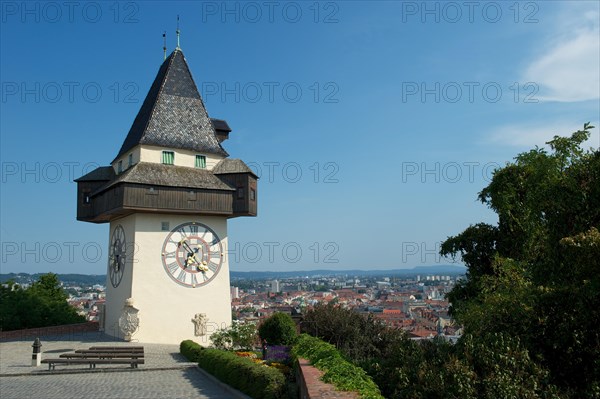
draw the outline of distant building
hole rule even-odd
[[[279,280],[273,280],[271,283],[271,292],[280,292],[280,285],[278,281]]]
[[[232,300],[240,298],[239,297],[239,288],[234,286],[231,286],[230,288],[231,298]]]

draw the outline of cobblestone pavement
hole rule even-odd
[[[117,346],[144,345],[145,364],[134,370],[124,365],[98,365],[96,369],[90,371],[89,366],[81,365],[67,366],[58,364],[55,371],[49,371],[47,365],[31,367],[32,339],[0,343],[0,399],[32,398],[37,399],[56,399],[79,398],[93,399],[116,398],[120,399],[131,398],[138,399],[155,398],[194,399],[239,398],[236,392],[207,376],[192,363],[179,354],[178,345],[128,343],[115,340],[101,333],[82,333],[75,336],[41,337],[43,358],[54,358],[63,353],[86,348],[95,345],[106,345]]]

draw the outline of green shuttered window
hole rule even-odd
[[[205,169],[206,167],[206,157],[202,155],[196,155],[195,162],[195,167]]]
[[[162,162],[163,164],[172,165],[174,164],[174,152],[170,151],[163,151],[162,154]]]

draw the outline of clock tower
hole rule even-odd
[[[212,332],[231,324],[229,269],[227,254],[228,242],[227,219],[242,216],[257,216],[257,177],[243,161],[230,158],[222,145],[231,131],[226,121],[209,117],[182,51],[178,47],[164,61],[120,149],[110,166],[100,167],[77,179],[77,219],[86,222],[109,224],[106,304],[102,324],[107,334],[127,340],[150,343],[178,343],[185,339],[193,339],[207,346]]]

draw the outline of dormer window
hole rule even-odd
[[[206,157],[203,155],[196,155],[195,162],[195,167],[198,168],[205,169],[206,167]]]
[[[162,163],[168,165],[173,165],[174,163],[174,157],[175,155],[173,151],[163,151],[162,154]]]
[[[130,153],[128,157],[128,167],[131,167],[133,164],[133,153]]]
[[[118,163],[117,168],[117,172],[118,174],[122,173],[123,169],[123,163],[121,159]]]

